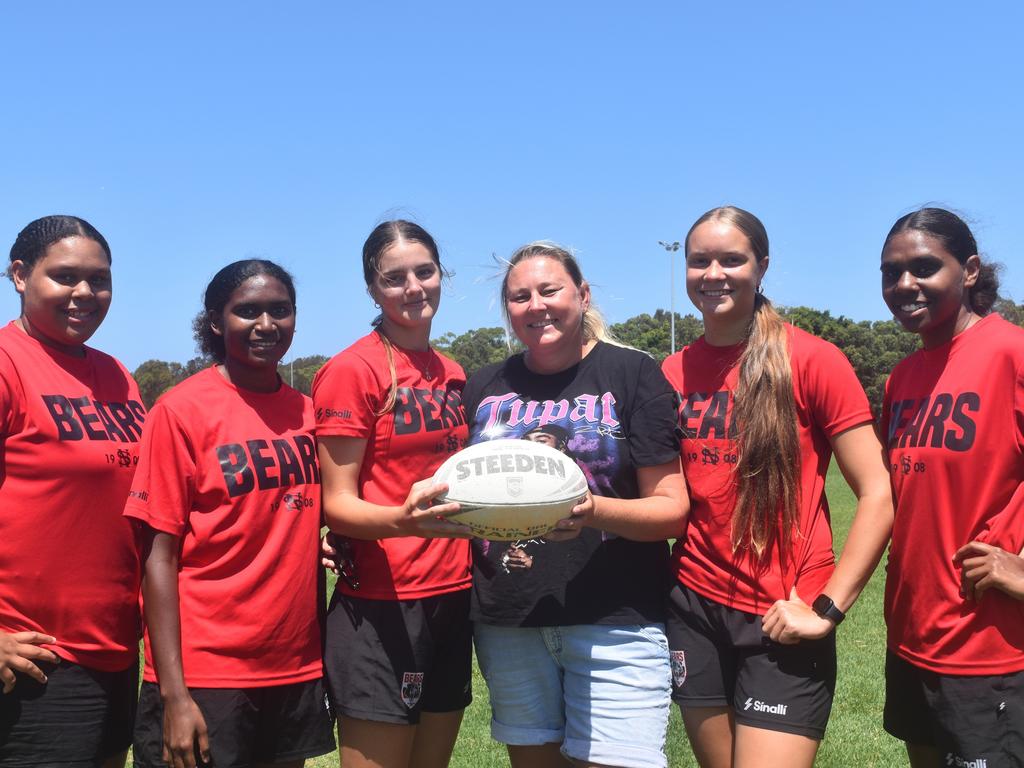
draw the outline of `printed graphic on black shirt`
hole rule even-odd
[[[575,397],[571,403],[566,399],[555,401],[524,400],[516,393],[485,397],[480,403],[474,417],[476,428],[471,431],[477,436],[470,442],[477,443],[498,438],[516,438],[539,442],[562,452],[577,462],[592,488],[609,485],[618,466],[619,454],[624,437],[620,422],[616,415],[614,394],[607,392],[600,396],[585,394]],[[544,543],[543,539],[516,540],[511,543],[482,541],[482,549],[485,555],[495,546],[507,546],[499,561],[507,573],[532,569],[538,546]],[[613,535],[602,532],[602,540],[613,539]]]
[[[502,555],[501,564],[506,573],[511,573],[515,571],[524,571],[532,568],[537,547],[546,543],[543,538],[534,538],[513,541]],[[570,432],[564,428],[554,424],[548,424],[535,427],[522,435],[522,439],[539,443],[560,451],[571,458],[576,459],[567,447],[572,436]]]
[[[638,468],[658,466],[678,457],[677,416],[673,392],[653,359],[637,351],[598,343],[580,364],[557,374],[541,375],[529,370],[520,355],[475,373],[463,393],[473,444],[500,438],[541,440],[571,455],[584,473],[593,496],[632,500],[640,496]],[[666,542],[636,542],[586,526],[577,537],[558,541],[534,539],[512,543],[473,540],[473,587],[470,612],[475,621],[502,626],[551,626],[594,623],[627,624],[664,620],[664,595],[669,584],[668,549]]]

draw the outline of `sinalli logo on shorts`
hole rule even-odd
[[[979,758],[972,760],[965,759],[949,751],[946,756],[946,766],[953,766],[956,768],[987,768],[987,759],[983,758]]]
[[[761,701],[748,698],[743,707],[744,711],[752,709],[757,712],[774,714],[778,715],[785,716],[787,711],[788,705],[782,704],[771,705]]]

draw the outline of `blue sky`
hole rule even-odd
[[[455,276],[434,326],[434,335],[500,323],[491,253],[507,255],[523,242],[548,237],[575,248],[601,307],[613,322],[669,305],[669,261],[656,241],[681,239],[693,219],[711,206],[735,202],[763,218],[773,245],[766,292],[780,304],[809,305],[858,319],[883,319],[877,267],[880,244],[895,217],[925,203],[946,204],[968,215],[984,254],[1005,264],[1004,292],[1024,301],[1024,275],[1017,249],[1024,240],[1021,11],[1017,3],[589,3],[522,0],[515,3],[22,3],[5,6],[0,61],[3,117],[0,121],[0,233],[5,255],[20,228],[37,216],[59,212],[84,216],[105,233],[114,250],[115,304],[93,343],[134,367],[148,358],[184,361],[194,354],[189,326],[209,277],[231,260],[253,256],[274,259],[294,271],[300,295],[295,355],[333,354],[366,331],[374,311],[361,283],[360,244],[378,221],[396,215],[412,217],[434,233]],[[10,286],[0,296],[7,317],[17,315],[17,298]],[[676,309],[691,311],[677,268]]]

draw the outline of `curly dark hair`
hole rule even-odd
[[[209,316],[221,314],[235,290],[250,278],[263,275],[275,278],[285,286],[293,306],[296,307],[296,294],[292,276],[288,271],[271,261],[260,259],[248,259],[234,262],[226,266],[216,273],[205,290],[203,308],[193,320],[193,334],[200,352],[219,363],[225,362],[226,352],[223,338],[212,331]]]

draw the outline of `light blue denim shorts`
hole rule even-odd
[[[491,736],[498,742],[520,746],[562,743],[561,752],[570,758],[625,768],[665,768],[667,761],[664,750],[670,708],[671,680],[668,645],[663,625],[583,625],[537,628],[501,627],[476,623],[473,630],[478,662],[488,687],[492,709]]]

